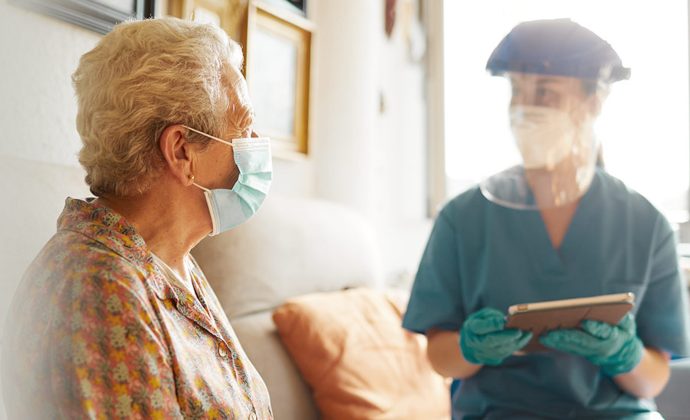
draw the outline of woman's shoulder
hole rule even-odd
[[[439,219],[445,220],[456,229],[463,229],[467,224],[475,226],[485,219],[490,202],[484,196],[478,186],[473,186],[448,201],[441,209],[439,213]]]
[[[449,216],[453,215],[470,213],[475,212],[479,213],[483,211],[488,202],[482,193],[478,185],[475,185],[460,193],[445,203],[441,210],[440,214],[445,214]]]
[[[49,335],[53,337],[79,325],[83,322],[95,326],[107,321],[109,315],[123,313],[125,307],[139,314],[136,308],[149,309],[149,295],[144,284],[145,276],[137,267],[98,242],[72,231],[59,231],[50,239],[27,269],[14,295],[8,313],[7,332],[22,338],[27,330],[42,329],[41,325],[54,325]],[[72,322],[71,326],[64,322]]]
[[[145,271],[140,267],[100,242],[73,231],[59,231],[49,240],[25,272],[22,282],[31,284],[30,288],[43,284],[54,290],[69,288],[75,292],[83,289],[99,293],[108,291],[113,292],[123,290],[143,298],[147,293],[144,286],[146,277]]]
[[[602,204],[598,205],[601,217],[607,218],[613,224],[617,223],[636,234],[646,238],[657,238],[661,240],[671,235],[673,231],[671,224],[663,213],[651,201],[616,177],[604,171],[599,171],[597,175],[600,186],[598,194]]]
[[[597,176],[601,195],[610,199],[610,201],[623,205],[639,215],[656,218],[662,215],[661,211],[650,201],[645,196],[629,186],[624,181],[609,173],[603,170],[597,170]]]
[[[80,271],[111,269],[124,274],[138,272],[138,264],[115,250],[102,241],[89,237],[78,232],[66,231],[58,231],[49,241],[42,252],[46,258],[65,264],[64,268]]]

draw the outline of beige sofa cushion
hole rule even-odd
[[[241,226],[226,233],[205,239],[192,252],[202,268],[230,319],[245,314],[275,308],[291,297],[313,292],[338,290],[347,287],[367,286],[380,287],[381,273],[373,235],[369,226],[354,213],[337,205],[322,201],[281,197],[274,194],[269,196],[257,215]]]
[[[381,291],[362,288],[343,291],[307,295],[291,299],[275,311],[273,317],[282,340],[305,380],[310,384],[316,404],[323,419],[371,420],[376,419],[417,420],[448,419],[450,415],[449,383],[433,370],[426,356],[426,341],[424,337],[404,330],[401,325],[403,308]]]

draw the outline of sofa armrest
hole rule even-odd
[[[283,346],[272,319],[272,311],[261,311],[256,313],[231,318],[231,324],[245,352],[263,379],[269,391],[273,412],[276,420],[314,420],[318,419],[318,413],[309,388],[302,378],[297,368]]]
[[[690,413],[690,398],[688,398],[688,391],[690,388],[690,359],[680,359],[671,362],[671,376],[669,382],[664,390],[656,399],[657,406],[659,411],[665,419],[669,420],[678,419],[687,419],[688,413]]]

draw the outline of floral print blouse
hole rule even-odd
[[[90,202],[68,198],[63,212],[58,221],[58,230],[28,269],[14,297],[3,339],[3,385],[9,418],[137,418],[272,419],[268,392],[261,378],[244,353],[219,302],[196,262],[189,256],[195,296],[175,282],[169,282],[154,263],[143,239],[124,218],[107,208]]]

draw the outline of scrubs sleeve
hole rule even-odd
[[[657,226],[651,264],[650,281],[639,307],[636,318],[639,337],[646,346],[660,349],[677,356],[690,356],[690,309],[688,305],[688,291],[686,281],[680,270],[676,249],[675,238],[670,226],[664,217],[659,216]]]
[[[425,333],[430,329],[459,330],[463,320],[462,316],[463,312],[460,289],[460,279],[459,275],[457,234],[453,226],[442,211],[437,219],[424,252],[414,283],[407,309],[403,321],[403,327],[414,332]]]

